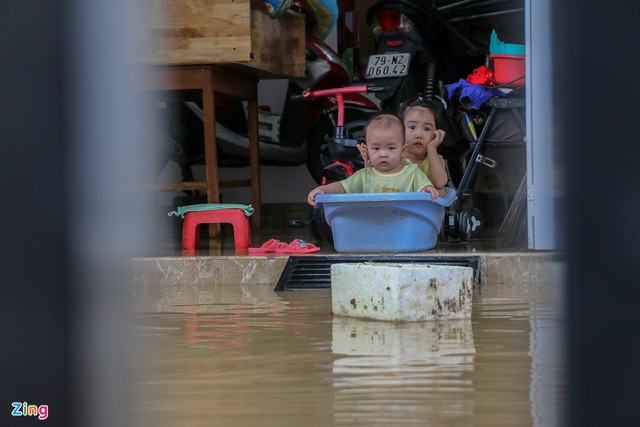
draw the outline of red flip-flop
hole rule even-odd
[[[259,248],[255,248],[249,247],[248,249],[248,253],[253,254],[258,254],[275,253],[279,249],[287,248],[288,244],[280,241],[276,239],[271,239],[262,244]]]
[[[289,244],[285,247],[281,248],[275,250],[276,253],[280,254],[303,253],[308,253],[317,252],[321,249],[315,245],[305,241],[301,239],[295,239]]]

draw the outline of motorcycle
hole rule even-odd
[[[375,42],[375,54],[369,57],[365,77],[378,83],[383,79],[387,90],[376,95],[381,101],[382,109],[398,112],[406,101],[413,100],[419,95],[429,98],[442,95],[436,86],[439,81],[455,81],[461,74],[460,70],[468,68],[470,61],[480,53],[480,47],[464,35],[439,14],[434,1],[408,0],[379,0],[367,12],[367,21],[372,31]],[[467,55],[460,56],[455,53],[451,36],[459,40],[466,47]]]
[[[325,173],[325,168],[331,165],[339,156],[335,149],[334,139],[338,129],[345,135],[353,135],[358,133],[371,115],[379,110],[377,104],[357,91],[346,91],[339,96],[334,93],[309,99],[305,103],[306,108],[305,123],[308,152],[307,166],[310,173],[316,182],[320,184]],[[321,54],[319,58],[330,57],[334,60],[328,62],[334,69],[320,78],[315,78],[310,85],[304,86],[309,91],[320,91],[324,89],[330,90],[334,88],[347,86],[352,83],[351,76],[343,62],[329,46],[322,42],[317,45]],[[298,95],[302,95],[304,91],[300,90]]]
[[[296,2],[297,7],[307,15],[306,56],[306,77],[289,80],[282,116],[272,115],[260,108],[258,125],[259,131],[260,162],[266,165],[293,166],[305,164],[314,180],[320,184],[324,168],[332,163],[333,159],[329,150],[329,143],[335,132],[337,120],[337,102],[334,96],[321,97],[306,103],[303,109],[290,100],[307,89],[316,90],[350,85],[352,77],[344,62],[332,48],[312,34],[313,14],[302,2]],[[191,166],[204,163],[203,130],[203,114],[201,106],[196,102],[165,103],[161,106],[163,117],[161,122],[166,123],[162,144],[165,161],[174,160],[181,168],[183,181],[193,181]],[[241,103],[217,102],[216,107],[216,134],[218,142],[218,157],[220,167],[248,166],[249,144],[245,111]],[[372,113],[379,110],[376,103],[359,93],[348,93],[343,96],[344,105],[345,129],[349,130],[353,121],[357,127]]]

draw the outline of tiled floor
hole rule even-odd
[[[131,259],[132,274],[131,283],[140,310],[158,309],[171,310],[176,302],[194,304],[200,303],[199,295],[220,285],[250,285],[265,286],[273,290],[286,271],[292,257],[284,254],[255,255],[249,254],[236,254],[233,241],[233,228],[229,225],[223,225],[219,238],[209,239],[206,232],[201,233],[200,248],[195,251],[182,251],[181,246],[182,219],[166,216],[167,209],[162,213],[165,227],[158,227],[157,243],[154,248]],[[399,254],[422,258],[449,257],[465,259],[479,258],[480,281],[496,283],[541,283],[551,281],[552,268],[560,258],[555,253],[498,248],[494,232],[490,229],[479,239],[468,242],[453,240],[437,244],[435,248],[427,251]],[[331,263],[331,259],[344,256],[369,258],[371,254],[337,253],[329,243],[315,239],[309,226],[298,228],[288,227],[291,221],[306,221],[309,214],[309,206],[302,204],[290,205],[263,205],[263,230],[253,230],[251,236],[252,246],[256,247],[272,237],[288,243],[295,238],[301,238],[318,245],[322,250],[310,255],[318,258],[318,262]],[[391,254],[373,254],[387,257]]]
[[[308,222],[311,208],[305,204],[264,204],[263,209],[262,221],[263,225],[260,230],[251,229],[251,247],[257,247],[269,239],[277,239],[287,243],[297,238],[316,244],[321,248],[320,254],[333,254],[337,253],[330,243],[316,239]],[[509,252],[522,252],[522,249],[506,248],[499,248],[495,230],[490,228],[484,230],[480,238],[465,242],[458,239],[451,238],[446,242],[439,241],[435,248],[427,252],[434,253],[448,253]],[[158,232],[153,250],[148,254],[140,254],[144,256],[178,256],[183,255],[181,248],[182,219],[175,217],[165,217],[170,208],[161,209],[163,213],[163,224],[167,227]],[[200,243],[194,255],[209,256],[236,256],[233,238],[233,230],[230,224],[222,224],[220,238],[209,239],[205,225],[202,229]]]

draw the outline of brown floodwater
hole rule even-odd
[[[474,292],[472,316],[469,320],[413,323],[391,323],[332,317],[330,290],[273,292],[273,287],[242,285],[173,290],[174,295],[197,293],[198,304],[181,305],[178,297],[168,310],[138,315],[134,333],[139,346],[137,374],[134,383],[137,425],[162,426],[406,426],[559,426],[565,400],[564,366],[560,358],[562,319],[557,310],[560,284],[501,284],[483,283]]]

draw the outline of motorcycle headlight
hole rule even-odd
[[[400,12],[394,9],[389,9],[385,8],[380,10],[375,16],[372,21],[371,26],[374,37],[378,39],[382,33],[390,34],[393,33],[410,32],[414,30],[414,25],[412,21]]]

